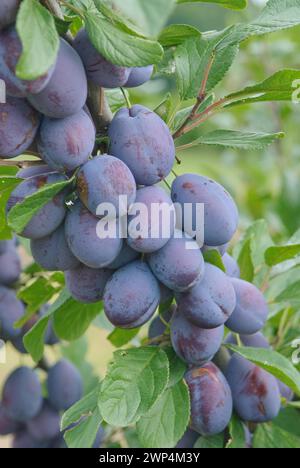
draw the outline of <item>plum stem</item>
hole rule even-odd
[[[66,1],[62,0],[58,0],[60,4],[68,8],[82,18],[83,16],[83,11],[79,8],[76,7],[70,3]]]
[[[131,109],[132,106],[128,95],[123,87],[120,88],[122,93],[128,109]]]

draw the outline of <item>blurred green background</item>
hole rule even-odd
[[[182,164],[176,168],[177,173],[195,172],[212,177],[225,186],[234,197],[239,207],[241,217],[239,237],[254,220],[262,218],[267,220],[271,233],[275,240],[284,241],[300,227],[300,106],[292,103],[262,103],[224,111],[210,119],[200,131],[220,128],[249,131],[275,132],[284,131],[287,136],[263,151],[257,152],[241,151],[204,146],[178,154],[182,160]],[[225,79],[214,92],[220,97],[231,91],[239,90],[248,84],[261,81],[279,69],[288,68],[298,68],[300,60],[299,46],[300,28],[291,30],[248,41],[242,45],[239,56]],[[178,6],[169,23],[184,23],[196,26],[201,31],[221,29],[231,24],[255,18],[266,1],[262,0],[252,0],[244,12],[236,12],[205,4],[187,4]],[[114,348],[106,339],[107,332],[93,325],[87,335],[88,348],[86,357],[97,376],[103,375]],[[140,102],[154,109],[167,93],[175,87],[175,83],[164,78],[158,78],[131,93],[132,103]],[[6,365],[0,365],[0,387],[5,377],[15,366],[26,363],[32,365],[30,357],[21,357],[8,345]],[[60,350],[47,350],[47,356],[50,361],[54,361],[58,358]],[[0,447],[8,447],[9,438],[0,438]],[[66,351],[70,356],[76,347],[70,345]],[[77,353],[81,353],[85,344],[81,343]],[[23,250],[24,263],[29,261]]]

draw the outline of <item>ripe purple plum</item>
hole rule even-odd
[[[116,232],[106,237],[98,236],[97,231],[97,226],[100,220],[90,213],[80,201],[77,201],[68,213],[65,224],[66,240],[73,254],[85,265],[91,268],[103,268],[109,266],[118,256],[122,250],[123,240],[118,236],[119,224],[118,220],[113,220],[113,223],[116,224]]]
[[[9,376],[4,385],[3,390],[3,397],[2,401],[4,409],[8,417],[18,422],[27,422],[36,416],[41,409],[43,400],[42,395],[42,388],[37,375],[34,370],[24,366],[17,369]]]
[[[270,349],[271,347],[267,339],[266,338],[261,332],[258,332],[252,335],[239,335],[242,343],[244,346],[249,347],[259,348]],[[230,344],[237,345],[237,340],[235,336],[231,333],[229,333],[226,338],[225,342]]]
[[[168,176],[171,171],[175,161],[175,147],[173,139],[169,129],[165,123],[157,114],[143,106],[139,105],[135,105],[131,109],[123,108],[117,112],[109,128],[110,148],[110,153],[123,161],[131,170],[136,180],[137,184],[149,186],[156,184]]]
[[[12,442],[12,448],[17,449],[37,449],[48,448],[48,443],[44,441],[40,442],[36,440],[31,436],[27,430],[23,428],[18,432],[16,434]]]
[[[15,21],[18,9],[20,5],[21,0],[1,0],[0,7],[0,29],[10,25],[11,24]]]
[[[20,424],[15,421],[11,419],[7,416],[6,412],[1,403],[0,404],[0,436],[4,436],[12,434],[16,432],[20,429]]]
[[[203,435],[209,436],[220,433],[226,428],[230,421],[233,407],[231,390],[226,379],[220,370],[212,363],[209,363],[202,367],[190,370],[186,375],[185,378],[189,388],[191,399],[191,428]]]
[[[81,60],[79,56],[72,46],[68,44],[65,40],[60,39],[60,46],[58,56],[54,70],[50,80],[44,89],[39,94],[30,94],[28,98],[33,107],[46,116],[54,118],[64,118],[77,113],[84,107],[87,97],[87,80],[84,68]]]
[[[281,407],[281,400],[280,393],[276,378],[264,370],[253,364],[249,361],[240,356],[235,354],[231,359],[226,372],[226,376],[232,391],[235,410],[242,419],[250,422],[261,423],[270,421],[277,417]]]
[[[125,242],[124,241],[122,249],[120,253],[116,259],[110,264],[106,267],[112,270],[117,270],[136,260],[140,257],[140,253],[134,250]]]
[[[16,338],[21,334],[21,330],[14,328],[14,323],[18,320],[24,315],[25,311],[23,303],[17,299],[15,291],[7,288],[3,286],[0,286],[0,338],[3,340],[12,340]]]
[[[16,176],[17,177],[22,179],[26,179],[39,175],[48,174],[54,172],[50,167],[44,164],[39,164],[41,165],[36,165],[23,168],[19,170]]]
[[[16,251],[15,247],[10,248],[4,253],[0,255],[0,284],[7,286],[11,286],[18,281],[21,273],[21,263],[20,258],[17,251]]]
[[[75,366],[70,362],[65,359],[63,359],[49,369],[48,375],[47,384],[49,402],[57,411],[66,410],[82,398],[83,392],[83,383],[81,375]]]
[[[171,195],[173,202],[179,203],[183,208],[185,204],[192,204],[192,218],[190,223],[187,223],[188,220],[184,217],[184,226],[189,232],[190,228],[197,230],[196,210],[197,204],[204,204],[204,243],[208,246],[220,246],[229,242],[235,233],[238,225],[238,211],[235,203],[231,196],[221,185],[214,181],[205,177],[195,174],[185,174],[176,178],[173,183]],[[187,224],[191,224],[187,229]]]
[[[54,70],[54,66],[50,68],[49,72],[37,79],[33,80],[22,80],[16,76],[16,67],[22,53],[22,44],[14,26],[12,26],[0,32],[0,78],[5,81],[7,94],[19,98],[26,97],[30,94],[36,94],[41,92],[48,83]]]
[[[163,248],[158,251],[148,255],[148,262],[152,271],[159,281],[173,291],[180,292],[186,291],[193,287],[203,277],[205,268],[204,260],[202,254],[197,245],[190,237],[181,233],[176,229],[174,235],[170,240]],[[188,244],[190,248],[186,248]]]
[[[221,270],[212,264],[206,263],[204,277],[191,289],[187,292],[178,295],[177,300],[179,311],[189,320],[195,325],[206,329],[216,328],[224,324],[232,314],[236,306],[236,298],[235,291],[228,276]]]
[[[94,158],[86,163],[81,169],[78,174],[77,181],[77,189],[82,203],[95,215],[103,216],[105,213],[99,213],[98,208],[100,204],[111,204],[116,212],[109,217],[122,216],[126,214],[130,205],[135,201],[136,195],[136,184],[133,176],[130,170],[123,162],[116,158],[106,154]],[[119,197],[126,197],[124,201]]]
[[[58,229],[48,236],[41,239],[36,239],[31,241],[31,252],[34,259],[43,269],[50,271],[65,271],[74,269],[79,266],[79,261],[72,253],[68,245],[65,234],[65,227],[63,223]]]
[[[153,64],[148,66],[142,67],[135,67],[130,70],[129,78],[124,86],[124,87],[131,88],[139,87],[150,80],[154,70]]]
[[[68,172],[76,169],[87,162],[93,150],[95,143],[95,137],[96,137],[94,124],[88,115],[83,109],[77,113],[63,119],[55,119],[46,117],[42,120],[37,143],[39,152],[42,158],[48,165],[52,169],[59,172]]]
[[[227,253],[225,253],[222,258],[224,266],[225,266],[226,272],[227,275],[234,278],[240,278],[240,269],[238,264],[236,260],[231,256]]]
[[[41,442],[53,439],[59,436],[60,432],[60,416],[59,412],[52,407],[49,402],[45,400],[41,409],[39,413],[32,419],[27,423],[27,430],[31,437],[37,441]]]
[[[95,303],[102,300],[105,287],[107,282],[113,273],[112,270],[106,269],[92,269],[81,264],[78,268],[69,271],[65,273],[66,285],[73,298],[78,301],[84,303]]]
[[[220,348],[223,340],[224,332],[224,327],[223,325],[214,329],[203,329],[194,325],[181,313],[177,309],[171,321],[171,339],[173,347],[177,355],[183,360],[189,364],[195,366],[199,366],[213,359],[214,356]]]
[[[112,324],[120,328],[135,328],[140,326],[147,322],[154,314],[159,304],[160,298],[160,291],[158,283],[146,263],[139,261],[135,261],[115,272],[106,285],[104,293],[104,309],[107,317]]]
[[[235,291],[237,300],[236,307],[230,318],[226,323],[226,325],[231,331],[245,335],[253,335],[262,329],[266,322],[268,315],[268,305],[261,291],[254,285],[243,280],[232,278],[231,280]]]
[[[158,186],[152,186],[150,187],[144,187],[137,190],[134,212],[130,208],[128,220],[128,243],[131,248],[142,253],[151,253],[160,250],[170,239],[173,235],[175,229],[176,219],[175,209],[171,199],[164,189]]]
[[[39,210],[31,219],[24,229],[21,235],[26,238],[33,239],[41,239],[51,234],[60,226],[64,219],[66,214],[65,199],[67,193],[66,190],[62,190],[50,201]],[[7,208],[8,213],[16,204],[23,202],[25,198],[35,193],[44,186],[66,181],[66,177],[57,173],[39,175],[26,179],[17,186],[12,193],[8,201]]]
[[[12,248],[12,249],[16,247],[15,239],[11,239],[9,240],[4,240],[0,241],[0,255],[4,254],[5,253],[10,249]]]
[[[0,104],[0,158],[13,158],[22,154],[30,147],[34,140],[40,123],[40,116],[38,112],[30,106],[30,104],[24,100],[11,97],[7,97],[6,104]]]
[[[177,444],[175,448],[179,449],[183,449],[194,448],[194,446],[197,440],[199,439],[200,435],[200,434],[188,428],[183,436]]]
[[[130,68],[122,67],[111,63],[102,56],[92,44],[85,29],[81,29],[74,40],[74,46],[77,52],[80,56],[84,64],[88,79],[98,86],[106,88],[116,88],[125,86],[129,78],[131,70]]]

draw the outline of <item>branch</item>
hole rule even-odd
[[[107,133],[107,129],[112,120],[113,116],[107,100],[105,96],[104,89],[90,82],[89,85],[89,91],[87,104],[95,124],[97,133],[102,136]]]
[[[205,70],[204,77],[202,81],[201,87],[199,92],[197,98],[196,102],[190,114],[178,130],[174,133],[173,138],[176,139],[186,133],[185,129],[189,123],[195,119],[198,110],[201,104],[202,104],[206,97],[206,89],[209,77],[210,72],[215,59],[215,54],[213,53],[207,66]]]

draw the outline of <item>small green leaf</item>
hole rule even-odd
[[[220,449],[224,448],[224,433],[213,436],[204,436],[199,438],[194,446],[194,448],[203,449]]]
[[[180,45],[188,39],[193,38],[198,38],[201,36],[201,32],[197,29],[189,25],[181,24],[173,24],[166,27],[161,33],[158,40],[163,47],[171,47]]]
[[[43,277],[39,277],[33,281],[30,285],[25,287],[19,291],[18,296],[20,300],[27,304],[26,316],[17,322],[17,326],[21,327],[26,323],[28,319],[53,297],[60,289],[60,287],[54,287],[49,280]]]
[[[3,177],[2,174],[6,175],[6,173],[9,174],[9,171],[6,171],[7,167],[1,167],[0,190],[0,240],[4,239],[8,239],[12,237],[12,232],[7,224],[6,213],[6,206],[9,199],[12,191],[22,182],[22,180],[13,176]]]
[[[297,256],[300,255],[300,244],[294,244],[296,245],[274,246],[273,246],[266,250],[265,255],[266,263],[270,266],[274,266],[287,260],[289,260],[293,259]]]
[[[239,10],[243,9],[247,7],[247,0],[177,0],[177,3],[181,4],[184,3],[209,3],[216,4],[219,6],[225,7],[226,8]]]
[[[174,447],[183,435],[188,425],[190,417],[190,401],[188,388],[183,380],[173,386],[168,388],[149,411],[148,413],[141,417],[137,424],[137,429],[139,440],[144,448],[170,448]]]
[[[247,239],[242,248],[239,254],[238,261],[238,262],[240,269],[240,275],[241,279],[251,282],[253,281],[254,275],[254,267],[252,262],[251,251],[251,238]]]
[[[215,249],[211,249],[213,250],[208,250],[204,252],[203,256],[206,263],[209,263],[217,267],[223,271],[223,272],[227,272],[226,271],[222,258],[222,257],[219,251]]]
[[[227,448],[233,449],[242,448],[242,449],[246,448],[246,444],[245,427],[242,422],[236,414],[234,414],[231,420],[229,427],[230,439],[226,447]]]
[[[27,80],[33,80],[45,75],[55,63],[59,47],[59,38],[54,19],[50,12],[45,8],[36,0],[23,0],[18,13],[16,27],[23,46],[23,51],[16,69],[16,73],[19,78]]]
[[[256,430],[254,434],[253,443],[253,448],[259,449],[282,448],[300,448],[300,438],[289,432],[287,432],[274,424],[262,424],[258,425]]]
[[[62,431],[66,429],[71,425],[78,422],[83,418],[91,414],[97,407],[97,405],[100,388],[98,385],[94,390],[77,402],[63,414],[61,421],[61,429]]]
[[[171,387],[175,385],[180,381],[182,380],[187,370],[187,366],[177,355],[174,350],[170,345],[169,347],[163,348],[168,357],[170,370],[169,373],[169,380],[168,387]]]
[[[94,443],[99,429],[102,421],[100,413],[97,407],[91,415],[85,418],[82,422],[77,425],[72,429],[66,432],[64,437],[69,449],[70,448],[91,448]]]
[[[44,206],[50,201],[59,193],[70,185],[73,181],[72,179],[64,181],[53,184],[47,184],[35,193],[26,197],[23,201],[15,205],[9,212],[7,218],[8,224],[16,233],[21,234],[24,229],[34,215],[38,213],[43,206]]]
[[[227,347],[231,350],[270,373],[287,385],[298,395],[300,395],[300,374],[288,359],[273,350],[248,347],[241,347],[227,344]]]
[[[169,379],[169,368],[168,359],[165,353],[159,347],[141,347],[122,351],[122,350],[114,352],[114,359],[108,369],[107,374],[102,384],[99,400],[99,406],[103,419],[110,425],[124,427],[135,422],[153,406],[166,387]]]
[[[288,285],[274,300],[275,304],[276,303],[288,302],[289,304],[298,305],[300,304],[300,282],[298,279],[298,281],[291,283],[293,284],[288,284]]]
[[[125,329],[115,328],[108,336],[107,338],[111,343],[114,346],[118,348],[123,346],[127,344],[135,338],[138,334],[140,330],[140,328],[130,329]]]

